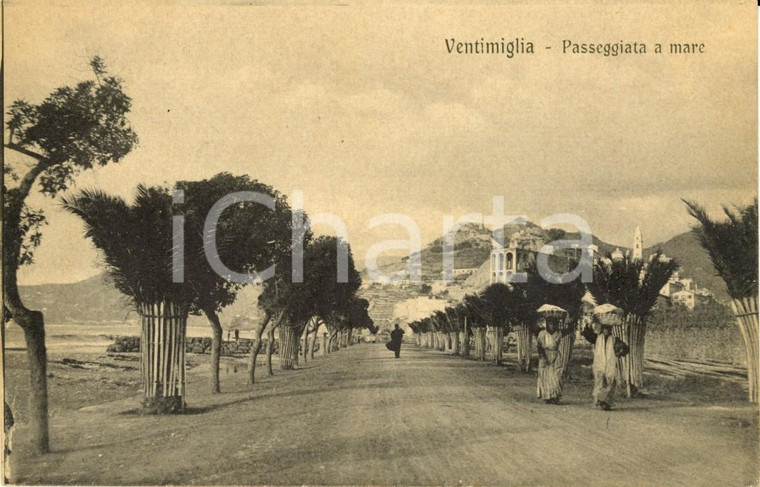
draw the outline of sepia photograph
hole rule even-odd
[[[760,483],[758,271],[758,6],[747,1],[581,2],[379,2],[191,0],[6,0],[2,2],[2,300],[3,485],[750,486]]]

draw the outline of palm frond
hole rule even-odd
[[[724,206],[723,211],[727,218],[724,222],[711,219],[704,207],[693,201],[681,200],[686,204],[689,214],[699,222],[699,226],[693,227],[692,232],[708,254],[718,275],[725,281],[730,295],[736,299],[758,295],[758,201],[756,198],[753,204],[742,207],[731,208]]]

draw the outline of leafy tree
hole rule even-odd
[[[348,312],[352,301],[361,284],[361,277],[356,269],[349,244],[338,237],[330,236],[322,236],[314,240],[305,250],[304,281],[308,285],[310,297],[316,308],[316,314],[324,321],[330,335],[329,343],[330,347],[341,330],[339,319]],[[345,279],[339,279],[338,263],[341,255],[346,255],[346,262],[347,266]]]
[[[512,325],[518,324],[525,309],[526,294],[522,288],[507,285],[503,283],[494,283],[485,288],[480,294],[481,312],[483,319],[495,329],[494,345],[494,358],[497,364],[501,364],[503,338]]]
[[[30,371],[30,414],[36,451],[44,453],[49,451],[48,406],[45,335],[43,313],[25,307],[18,291],[17,273],[19,266],[33,263],[33,250],[40,242],[44,214],[29,207],[26,201],[38,182],[40,191],[47,196],[54,197],[69,188],[80,171],[121,161],[139,141],[126,118],[131,109],[131,99],[124,93],[121,79],[109,74],[102,59],[96,56],[90,62],[94,79],[58,88],[37,105],[20,99],[10,105],[7,118],[8,140],[4,146],[32,161],[31,166],[22,170],[7,163],[4,170],[3,201],[3,284],[4,310],[24,331]]]
[[[753,204],[733,209],[724,206],[726,221],[718,221],[711,219],[702,206],[694,202],[684,200],[690,214],[701,224],[692,230],[702,246],[708,253],[717,273],[725,282],[732,300],[732,308],[744,340],[748,359],[749,401],[758,402],[760,395],[760,349],[757,300],[758,292],[758,199]]]
[[[377,332],[377,328],[374,326],[374,322],[368,312],[370,304],[368,300],[366,299],[353,296],[348,305],[347,319],[349,334],[349,338],[355,329],[367,329],[373,334]]]
[[[480,296],[476,295],[466,295],[463,300],[463,305],[468,317],[468,324],[472,331],[474,337],[476,358],[480,360],[485,360],[486,342],[485,332],[489,317],[487,313],[486,305]]]
[[[184,278],[191,286],[195,294],[190,312],[202,312],[207,318],[213,331],[211,360],[212,368],[211,384],[213,393],[220,392],[219,370],[223,331],[218,313],[236,300],[238,291],[247,284],[218,273],[210,264],[204,249],[204,242],[210,241],[215,244],[220,262],[229,269],[240,274],[251,274],[264,271],[272,265],[281,266],[291,258],[292,213],[284,196],[269,186],[245,175],[235,176],[229,173],[220,173],[209,179],[200,181],[179,181],[175,188],[184,192],[184,203],[178,206],[185,218],[184,245],[193,252],[185,252]],[[253,201],[237,201],[222,211],[213,234],[206,234],[205,224],[217,203],[225,197],[242,192],[255,193],[271,197],[274,203],[274,210]],[[261,329],[253,346],[257,349],[253,356],[259,352]],[[264,327],[269,320],[266,315],[263,321]]]
[[[274,327],[280,327],[280,348],[281,368],[286,369],[293,368],[297,354],[297,345],[301,334],[312,318],[316,317],[324,322],[330,335],[327,351],[331,350],[339,333],[345,328],[355,294],[362,282],[355,266],[348,243],[336,237],[322,236],[305,243],[303,266],[303,282],[293,282],[291,272],[280,274],[277,278],[266,282],[260,300],[261,306],[275,318]],[[347,257],[346,282],[340,282],[338,269],[339,255],[344,252]]]
[[[296,343],[301,332],[312,316],[316,314],[313,298],[305,283],[292,282],[288,273],[279,273],[276,277],[264,283],[264,289],[259,298],[259,304],[273,320],[270,330],[269,343],[274,340],[274,330],[280,328],[280,343],[279,350],[281,369],[292,369],[295,362],[297,351]],[[268,348],[268,365],[271,358],[270,352]]]
[[[462,329],[462,326],[460,318],[460,314],[463,310],[461,306],[457,305],[453,306],[448,306],[443,310],[449,327],[449,339],[452,344],[454,355],[460,355],[460,336],[459,334]]]

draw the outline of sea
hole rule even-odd
[[[140,325],[136,322],[123,322],[119,323],[109,322],[107,323],[56,323],[46,324],[46,347],[49,352],[73,354],[80,353],[105,353],[107,346],[113,344],[113,336],[140,336]],[[22,329],[11,321],[5,325],[5,351],[10,352],[25,350],[25,342]],[[192,326],[188,323],[187,332],[187,337],[211,337],[211,326]],[[241,331],[240,338],[251,338],[247,335],[252,335],[251,331]]]

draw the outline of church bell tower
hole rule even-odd
[[[639,260],[639,261],[643,260],[643,250],[644,248],[643,243],[643,239],[641,231],[637,225],[634,236],[633,252],[632,255],[633,260]]]

